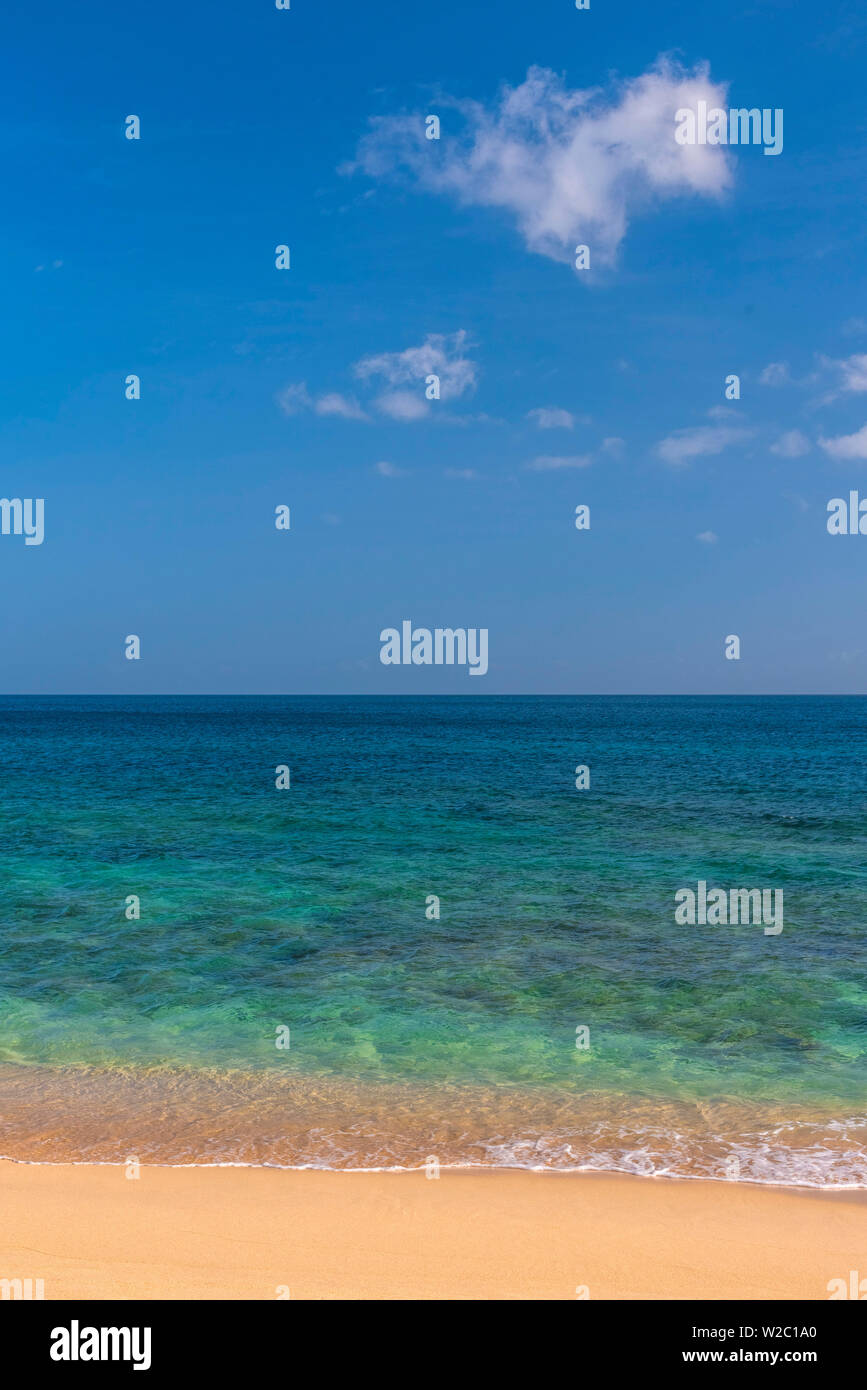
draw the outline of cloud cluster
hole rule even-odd
[[[466,354],[468,335],[464,329],[451,335],[429,334],[422,345],[397,352],[389,352],[363,357],[353,368],[354,374],[364,382],[376,377],[381,378],[387,388],[374,401],[375,409],[397,420],[417,420],[428,414],[429,406],[424,389],[426,380],[433,374],[439,379],[440,400],[453,400],[473,391],[476,385],[476,365]],[[407,389],[411,384],[415,389]]]
[[[533,65],[521,85],[503,88],[490,107],[475,101],[444,99],[437,105],[456,114],[453,119],[443,116],[441,141],[426,140],[422,115],[374,118],[359,145],[355,161],[344,172],[360,169],[375,179],[409,174],[420,187],[464,204],[498,208],[513,219],[529,251],[570,263],[577,243],[591,246],[594,265],[613,263],[633,212],[657,200],[685,195],[720,198],[732,184],[732,159],[723,146],[679,145],[675,139],[675,112],[703,100],[710,106],[725,106],[727,86],[711,82],[706,63],[689,71],[664,57],[647,71],[606,91],[569,89],[554,71]]]
[[[311,410],[322,416],[337,416],[342,418],[366,421],[369,417],[357,401],[335,392],[326,393],[316,398],[312,397],[305,382],[289,385],[277,393],[276,401],[283,413],[290,416]]]
[[[792,377],[787,363],[770,363],[762,372],[759,379],[762,384],[774,386],[814,386],[832,375],[836,380],[831,389],[808,403],[810,409],[828,406],[843,396],[867,392],[867,353],[857,353],[839,359],[820,354],[816,355],[818,366],[798,382]],[[830,457],[843,460],[867,459],[867,424],[852,434],[820,435],[817,441],[820,448]],[[800,430],[792,429],[783,434],[770,448],[773,453],[786,458],[799,458],[811,449],[810,442]]]
[[[439,401],[455,400],[476,390],[477,364],[467,355],[468,335],[464,329],[450,335],[429,334],[421,345],[400,351],[366,356],[355,363],[352,369],[355,376],[367,385],[380,378],[379,392],[365,407],[355,397],[332,391],[313,397],[304,382],[289,385],[277,394],[276,401],[281,410],[289,416],[311,410],[322,416],[334,416],[349,420],[370,421],[372,411],[398,421],[409,422],[420,420],[430,415],[431,405],[426,394],[426,380],[435,375],[439,382]]]

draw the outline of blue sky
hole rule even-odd
[[[53,10],[12,2],[5,13],[1,135],[4,165],[2,395],[3,496],[45,498],[45,543],[1,535],[3,691],[12,692],[528,692],[862,692],[867,674],[864,609],[867,538],[827,535],[826,502],[867,482],[867,315],[864,221],[867,19],[856,4],[640,5],[593,0],[585,13],[563,0],[533,5],[294,3],[283,13],[266,0],[169,6],[156,0],[145,8],[96,3]],[[677,151],[670,111],[680,92],[719,94],[722,105],[784,109],[784,150],[774,158],[755,147]],[[378,633],[407,619],[418,625],[488,628],[490,672],[474,681],[461,669],[382,667]],[[440,364],[444,398],[424,403],[424,368]],[[440,142],[418,139],[426,114],[441,114]],[[568,248],[590,243],[591,271],[575,271]],[[591,506],[591,530],[574,530],[575,504]],[[124,660],[124,637],[141,636],[142,660]],[[727,634],[742,637],[741,661],[723,659]],[[291,532],[274,529],[276,505],[291,506]],[[124,399],[127,374],[141,375],[142,399]],[[724,399],[726,374],[740,375],[741,400]],[[141,140],[124,138],[126,115],[141,116]],[[275,246],[291,246],[291,270],[275,269]]]

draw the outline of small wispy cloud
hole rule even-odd
[[[429,406],[426,400],[420,396],[408,391],[393,391],[383,393],[374,400],[374,406],[379,412],[394,420],[404,422],[410,422],[422,419],[429,413]]]
[[[584,468],[592,464],[592,455],[553,456],[543,455],[535,458],[525,465],[529,471],[542,472]]]
[[[326,393],[315,398],[310,393],[305,382],[290,384],[278,392],[275,398],[279,407],[288,417],[308,411],[312,411],[322,416],[333,416],[353,420],[368,420],[368,416],[357,401],[335,392]]]
[[[696,539],[705,544],[715,544],[718,540],[717,534],[710,530],[708,530],[697,534]]]
[[[527,411],[527,418],[534,421],[539,429],[551,429],[555,428],[572,429],[575,423],[575,416],[567,410],[554,407],[541,407]]]
[[[767,365],[760,374],[759,379],[760,384],[774,387],[788,385],[792,380],[788,362],[774,362]]]
[[[402,469],[388,461],[379,461],[374,466],[374,470],[380,475],[384,477],[393,478],[401,477],[406,475],[407,470]]]
[[[684,466],[697,457],[718,455],[733,444],[741,442],[751,437],[751,430],[731,426],[711,425],[682,429],[674,432],[658,443],[656,449],[658,456],[671,466]]]
[[[305,382],[300,383],[290,384],[277,393],[275,399],[279,407],[288,417],[313,408],[313,402]]]
[[[369,416],[354,398],[349,398],[337,392],[331,392],[323,395],[316,400],[314,406],[316,413],[323,416],[336,416],[347,419],[356,420],[368,420]]]
[[[770,447],[770,451],[779,456],[787,458],[795,458],[803,456],[810,451],[811,446],[809,441],[801,431],[794,429],[783,433]]]
[[[867,354],[854,354],[844,359],[833,359],[825,357],[820,358],[822,366],[835,372],[839,375],[837,391],[824,399],[829,400],[834,399],[834,394],[855,393],[861,393],[867,390]]]
[[[867,423],[860,430],[850,435],[844,435],[828,438],[820,437],[818,442],[821,448],[831,457],[842,459],[867,459]]]
[[[761,384],[773,387],[816,387],[824,382],[831,385],[831,389],[808,402],[810,409],[831,403],[843,394],[867,392],[867,353],[857,353],[838,359],[822,354],[815,354],[813,368],[798,378],[793,377],[788,362],[774,362],[767,365],[760,374],[759,379]]]

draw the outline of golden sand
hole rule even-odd
[[[572,1299],[585,1287],[591,1299],[828,1299],[828,1282],[867,1268],[867,1202],[861,1193],[800,1192],[727,1183],[512,1171],[442,1172],[438,1180],[421,1173],[359,1173],[241,1168],[141,1168],[139,1179],[128,1179],[123,1167],[27,1165],[0,1161],[0,1278],[43,1278],[46,1298],[212,1299],[461,1299]]]

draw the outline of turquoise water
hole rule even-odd
[[[0,703],[3,892],[0,896],[0,1150],[20,1156],[50,1155],[117,1155],[125,1137],[169,1160],[266,1154],[266,1161],[421,1162],[435,1141],[455,1160],[627,1166],[623,1153],[648,1155],[653,1170],[707,1172],[735,1153],[749,1177],[867,1184],[867,968],[864,945],[867,701],[855,698],[554,697],[378,698],[5,698]],[[703,879],[710,887],[783,889],[784,929],[676,925],[674,893]],[[575,790],[575,765],[590,765],[590,790]],[[291,788],[275,790],[276,765],[291,767]],[[140,897],[141,920],[125,919],[127,895]],[[577,1026],[590,1028],[590,1050],[575,1049]],[[429,894],[440,897],[440,920],[425,917]],[[291,1047],[275,1047],[279,1027],[290,1029]]]

